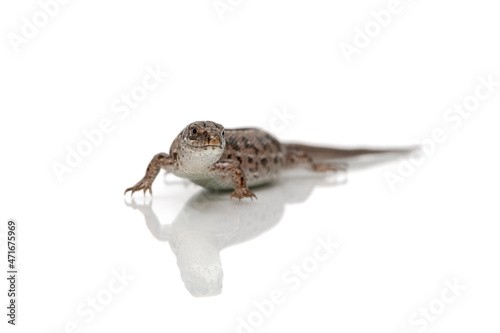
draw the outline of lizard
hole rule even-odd
[[[126,189],[124,194],[130,191],[132,196],[135,191],[143,190],[144,196],[148,190],[152,196],[152,184],[161,169],[211,190],[233,190],[229,197],[238,199],[247,198],[258,198],[249,188],[269,183],[277,179],[281,171],[294,168],[304,168],[318,172],[338,171],[346,167],[328,160],[333,158],[353,156],[368,153],[390,152],[386,150],[350,149],[341,149],[280,142],[277,138],[263,129],[255,128],[248,128],[226,129],[221,125],[212,121],[197,121],[191,123],[184,128],[172,143],[168,154],[162,152],[154,156],[148,165],[145,176],[135,185]]]

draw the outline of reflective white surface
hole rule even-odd
[[[62,193],[52,192],[53,199],[46,196],[33,201],[29,209],[21,202],[10,205],[20,225],[20,326],[23,331],[61,332],[67,324],[87,332],[148,330],[158,332],[173,328],[183,331],[243,331],[249,327],[264,331],[306,329],[320,330],[352,327],[356,330],[367,330],[373,326],[396,330],[415,329],[408,323],[415,313],[440,297],[448,280],[467,287],[429,326],[436,330],[439,326],[474,325],[469,318],[482,318],[483,325],[492,325],[493,311],[497,305],[489,300],[499,292],[496,281],[500,278],[495,262],[498,255],[496,199],[492,196],[452,195],[449,189],[456,180],[450,174],[453,163],[440,159],[444,165],[433,164],[435,171],[421,171],[421,175],[394,194],[388,191],[381,174],[395,163],[350,173],[347,183],[337,184],[330,174],[325,181],[320,175],[294,175],[271,186],[255,189],[258,200],[248,201],[229,200],[229,193],[210,193],[171,177],[165,182],[158,178],[153,198],[123,198],[119,180],[112,178],[97,191],[92,190],[99,183],[77,180]],[[331,239],[341,245],[328,255],[324,250],[320,255],[327,258],[315,261],[319,238],[327,242]],[[473,179],[463,179],[462,186],[469,189],[483,185],[484,177],[479,174]]]

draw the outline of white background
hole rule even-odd
[[[434,332],[499,331],[500,302],[498,185],[498,162],[500,87],[455,129],[442,119],[447,109],[473,95],[482,75],[500,81],[499,9],[493,1],[401,1],[399,13],[348,63],[339,46],[344,42],[352,44],[358,28],[374,20],[369,12],[386,9],[389,1],[235,1],[222,21],[211,1],[68,1],[38,32],[15,50],[8,36],[21,35],[25,17],[30,19],[41,10],[37,1],[25,0],[0,4],[2,39],[0,46],[1,221],[3,235],[8,218],[18,220],[19,244],[18,326],[6,325],[7,285],[1,282],[2,332],[62,332],[72,320],[79,324],[77,332],[237,332],[238,318],[247,319],[256,309],[254,302],[268,299],[273,288],[285,291],[287,299],[255,328],[255,332],[418,332],[408,319],[420,308],[438,304],[447,278],[468,287],[421,331]],[[126,206],[123,190],[140,180],[152,155],[169,149],[170,143],[184,126],[194,120],[214,120],[227,127],[256,126],[272,129],[277,109],[295,114],[274,133],[283,140],[346,146],[405,146],[430,137],[433,130],[441,127],[448,137],[392,192],[383,174],[397,171],[400,161],[350,173],[347,185],[316,188],[302,204],[285,204],[281,219],[256,238],[221,251],[224,278],[221,295],[196,299],[185,289],[171,246],[154,238],[139,212]],[[162,223],[171,223],[184,203],[198,188],[171,179],[154,183],[153,207]],[[342,245],[293,291],[281,278],[291,266],[309,258],[317,245],[316,238],[330,236]],[[74,148],[85,138],[81,131],[94,129],[107,117],[115,125],[98,146],[59,181],[52,163],[65,163],[68,146]],[[148,66],[170,72],[168,77],[122,120],[112,109],[114,101],[141,84]],[[87,324],[76,308],[106,288],[116,269],[135,277]],[[244,205],[235,201],[224,206],[245,212]],[[5,239],[0,237],[3,264],[5,268]]]

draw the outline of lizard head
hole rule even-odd
[[[224,151],[226,143],[224,136],[224,127],[221,125],[211,121],[198,121],[192,123],[185,127],[180,136],[180,147],[182,152],[179,157],[187,162],[191,165],[195,165],[200,167],[212,165],[220,159]]]

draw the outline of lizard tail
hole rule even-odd
[[[326,147],[312,146],[301,144],[289,143],[291,144],[284,144],[287,152],[300,152],[305,153],[314,160],[345,159],[343,158],[355,157],[364,155],[379,154],[404,154],[409,153],[418,149],[418,146],[393,149],[378,149],[356,148],[340,148]]]
[[[373,148],[340,148],[313,146],[301,144],[289,143],[283,145],[285,149],[289,167],[293,167],[295,163],[289,161],[290,159],[297,160],[297,157],[303,161],[306,159],[310,162],[334,161],[345,162],[352,166],[366,166],[377,163],[392,160],[396,157],[406,155],[419,149],[419,146],[414,146],[398,148],[377,149]]]

